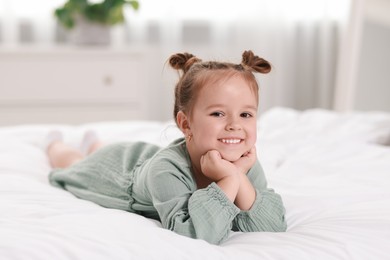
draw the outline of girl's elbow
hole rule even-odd
[[[275,231],[276,232],[286,232],[287,230],[287,224],[284,220],[283,222],[279,224]]]
[[[285,220],[284,215],[282,218],[274,222],[273,225],[271,225],[272,232],[286,232],[287,228],[287,224]]]

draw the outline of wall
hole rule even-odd
[[[390,23],[390,0],[371,0],[366,2],[365,13],[365,18],[363,22],[363,28],[361,48],[357,76],[355,95],[355,100],[354,109],[359,110],[379,110],[390,111]]]
[[[172,70],[166,62],[170,55],[177,52],[190,52],[205,60],[223,60],[240,63],[242,51],[250,49],[256,54],[270,61],[273,67],[272,72],[266,75],[258,74],[260,86],[260,111],[263,112],[275,106],[284,106],[302,110],[315,107],[332,108],[334,77],[337,59],[340,29],[347,12],[349,0],[330,1],[326,0],[301,0],[293,1],[285,0],[263,1],[243,0],[239,2],[232,0],[223,0],[223,12],[220,12],[222,1],[197,0],[167,1],[141,0],[141,9],[137,12],[130,11],[125,13],[127,23],[112,28],[111,43],[109,48],[122,50],[140,46],[144,49],[143,60],[146,65],[144,72],[147,76],[145,86],[129,86],[129,90],[136,87],[148,93],[143,102],[149,110],[144,119],[163,120],[172,119],[173,89],[178,79],[176,71]],[[0,51],[7,52],[6,47],[25,48],[69,47],[75,47],[70,41],[71,37],[59,26],[53,15],[54,8],[58,6],[62,0],[42,0],[33,2],[28,0],[0,0]],[[0,97],[8,98],[2,88],[9,88],[13,85],[9,81],[1,83],[0,78]],[[12,74],[22,74],[26,71],[14,70]],[[0,103],[0,121],[3,111]]]

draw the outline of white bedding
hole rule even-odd
[[[323,110],[309,110],[302,112],[284,108],[276,108],[264,113],[259,122],[258,156],[265,170],[270,187],[274,188],[284,199],[288,229],[286,233],[232,233],[229,239],[220,246],[211,245],[204,241],[187,238],[162,228],[158,222],[130,213],[101,207],[90,202],[78,199],[66,191],[50,186],[46,178],[50,169],[46,156],[40,147],[47,132],[53,129],[61,129],[65,134],[66,140],[76,145],[85,130],[94,128],[105,142],[142,140],[164,145],[181,135],[172,122],[152,122],[142,121],[120,122],[103,122],[77,126],[63,125],[24,125],[0,128],[0,259],[182,259],[383,259],[390,259],[390,114],[381,112],[341,114]]]

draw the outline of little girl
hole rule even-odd
[[[280,232],[286,230],[286,223],[284,217],[285,210],[280,196],[268,187],[262,168],[257,160],[255,146],[257,134],[258,86],[253,72],[268,73],[272,68],[267,61],[254,55],[251,51],[244,51],[241,64],[236,64],[212,61],[204,62],[189,53],[179,53],[171,56],[169,62],[172,67],[182,72],[175,89],[174,117],[177,125],[185,136],[174,141],[165,148],[142,142],[113,144],[100,148],[98,143],[91,144],[90,153],[85,159],[80,152],[58,140],[51,143],[47,150],[50,162],[54,168],[49,177],[52,184],[63,188],[80,198],[92,201],[105,207],[124,210],[161,221],[163,227],[185,236],[202,239],[214,244],[219,244],[226,239],[231,231],[253,232],[262,231]]]

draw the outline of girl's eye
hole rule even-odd
[[[252,117],[254,116],[250,113],[244,112],[245,113],[241,113],[241,117],[248,118]]]
[[[215,112],[211,113],[211,116],[218,117],[222,117],[223,115],[223,113],[221,112]]]

